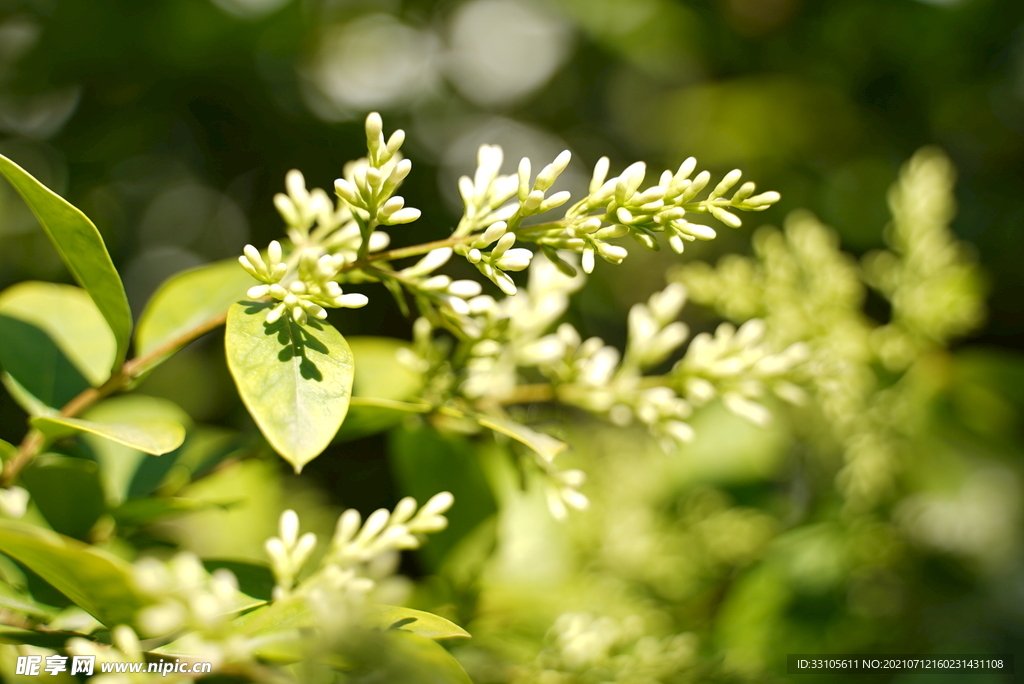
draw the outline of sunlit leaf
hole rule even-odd
[[[80,458],[70,458],[50,453],[36,459],[21,475],[21,479],[37,507],[56,532],[83,540],[105,510],[105,502],[96,462]]]
[[[264,435],[277,452],[294,466],[297,472],[326,448],[344,420],[347,412],[353,383],[353,359],[347,342],[329,323],[311,320],[307,325],[299,325],[286,317],[267,325],[265,318],[270,305],[258,303],[237,303],[229,311],[226,328],[227,362],[243,401]]]
[[[256,284],[252,277],[241,268],[236,260],[231,259],[204,266],[177,274],[163,283],[149,301],[138,322],[135,337],[137,355],[144,356],[188,332],[224,315],[232,304],[243,298],[247,288]]]
[[[546,461],[551,462],[556,456],[567,448],[566,444],[555,438],[511,420],[480,414],[473,414],[470,416],[482,426],[505,435],[527,446],[539,455]]]
[[[31,419],[33,425],[51,439],[58,439],[78,433],[93,434],[153,455],[160,455],[172,451],[181,445],[185,436],[185,429],[181,424],[166,420],[153,420],[128,423],[103,423],[73,418],[43,416]]]
[[[400,606],[378,605],[368,606],[364,615],[364,624],[369,627],[385,630],[399,630],[415,634],[430,639],[467,638],[471,635],[453,622],[434,614]]]
[[[10,159],[0,155],[0,171],[14,187],[30,207],[78,283],[86,290],[105,319],[116,340],[116,352],[111,368],[116,369],[125,358],[131,335],[132,317],[123,285],[108,253],[100,233],[89,219],[79,210],[43,185]]]
[[[117,352],[116,341],[101,313],[85,290],[70,285],[30,281],[17,284],[0,293],[0,314],[26,322],[45,332],[69,361],[78,369],[93,386],[99,386],[108,378]]]
[[[387,681],[408,684],[471,684],[471,680],[457,660],[442,646],[436,642],[418,635],[398,630],[381,633],[383,644],[368,638],[365,643],[352,644],[351,653],[346,653],[351,659],[353,664],[351,671],[346,673],[351,682]]]
[[[54,532],[26,524],[8,520],[0,520],[0,551],[22,563],[78,605],[107,626],[132,623],[136,612],[147,602],[137,592],[131,579],[131,566],[124,561],[100,550]]]
[[[130,496],[150,493],[175,464],[182,450],[176,447],[169,453],[155,459],[146,451],[137,446],[116,441],[94,434],[85,434],[83,437],[101,468],[102,481],[110,504],[117,505]],[[166,399],[133,393],[108,399],[89,409],[82,417],[93,422],[107,424],[133,424],[153,422],[170,422],[184,426],[186,430],[191,428],[191,417],[173,402]]]

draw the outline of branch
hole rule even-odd
[[[209,332],[224,324],[227,312],[210,319],[142,356],[126,361],[119,370],[98,388],[91,387],[83,391],[64,406],[58,414],[63,417],[74,417],[104,398],[122,389],[156,365],[161,360]],[[22,441],[14,457],[5,464],[0,481],[1,486],[11,486],[20,473],[38,454],[45,444],[45,438],[38,430],[32,429]]]

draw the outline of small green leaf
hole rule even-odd
[[[137,592],[131,579],[131,566],[124,561],[105,552],[54,532],[16,521],[0,520],[0,551],[22,563],[82,608],[106,625],[132,624],[136,611],[147,603]]]
[[[299,325],[285,317],[269,325],[265,320],[270,303],[235,303],[228,312],[225,341],[228,365],[244,403],[265,437],[277,452],[292,464],[297,472],[326,448],[340,427],[347,413],[353,382],[353,358],[347,342],[329,323],[312,320],[306,325]]]
[[[166,420],[139,421],[131,423],[102,423],[73,418],[41,416],[30,419],[33,425],[51,439],[58,439],[78,433],[93,434],[153,455],[160,455],[175,450],[184,442],[185,429],[181,424]]]
[[[114,441],[92,434],[87,434],[83,437],[101,468],[100,474],[110,505],[116,506],[130,496],[149,494],[176,463],[184,449],[177,449],[157,459],[151,458],[148,452],[135,447]],[[81,417],[92,422],[107,424],[133,424],[155,421],[171,422],[182,425],[189,431],[192,426],[190,416],[173,402],[166,399],[134,393],[108,399],[91,408]]]
[[[99,386],[108,379],[117,351],[116,341],[98,308],[85,290],[71,285],[30,281],[17,284],[0,293],[0,314],[32,325],[45,333],[62,353],[93,386]]]
[[[124,360],[130,340],[132,324],[132,316],[124,288],[99,232],[90,220],[79,210],[43,185],[10,159],[0,155],[0,171],[14,187],[30,207],[76,280],[88,293],[107,322],[115,337],[117,350],[111,368],[116,370]]]
[[[177,274],[163,283],[149,301],[139,320],[135,335],[137,355],[144,356],[186,333],[199,327],[225,314],[230,306],[245,296],[246,289],[257,283],[243,270],[234,258],[203,266]]]
[[[0,462],[5,462],[16,453],[17,449],[15,446],[1,439],[0,440]]]
[[[468,414],[471,418],[475,420],[482,426],[505,435],[527,446],[548,462],[553,461],[556,456],[567,448],[566,444],[555,438],[508,419],[479,414]]]
[[[459,626],[446,619],[431,613],[398,606],[382,605],[369,605],[364,615],[364,622],[368,627],[386,630],[399,630],[416,634],[429,639],[462,638],[469,638],[471,635]]]
[[[214,509],[227,509],[233,502],[223,503],[217,503],[179,497],[149,497],[129,500],[111,511],[112,515],[119,526],[134,526],[145,525],[172,516],[185,514]]]
[[[21,476],[22,481],[42,514],[54,530],[62,534],[79,539],[84,539],[95,523],[105,511],[105,501],[96,463],[87,459],[66,457],[53,454],[45,454],[37,459]]]

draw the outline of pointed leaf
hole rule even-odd
[[[375,604],[367,607],[364,617],[364,624],[369,627],[385,630],[399,630],[416,634],[429,639],[462,638],[469,638],[471,635],[453,622],[434,614],[405,607]]]
[[[265,319],[271,304],[247,302],[234,304],[228,314],[225,339],[228,366],[234,378],[243,402],[266,438],[277,452],[294,466],[297,472],[326,448],[340,427],[347,413],[353,382],[353,358],[347,342],[329,323],[311,320],[307,325],[299,325],[285,317],[269,325]]]
[[[556,456],[567,448],[566,444],[555,438],[511,420],[480,414],[471,414],[472,418],[482,426],[503,434],[523,444],[531,449],[547,462],[553,461]]]
[[[0,520],[0,551],[22,563],[82,608],[108,626],[132,623],[135,613],[147,603],[137,592],[131,579],[131,566],[121,559],[95,548],[48,530],[15,521]]]
[[[231,259],[214,263],[180,273],[165,281],[148,302],[140,318],[135,335],[137,355],[144,356],[186,333],[223,316],[232,304],[244,298],[246,289],[256,284],[255,280],[239,266],[237,260]]]
[[[131,313],[124,288],[100,234],[92,222],[79,210],[43,185],[10,159],[0,155],[0,171],[14,187],[30,207],[78,283],[86,290],[105,319],[116,340],[116,354],[111,368],[116,369],[124,360],[130,340],[132,321]]]
[[[31,419],[32,425],[41,431],[50,439],[58,439],[77,433],[93,434],[153,455],[160,455],[175,450],[184,442],[185,428],[177,422],[166,420],[137,421],[130,423],[103,423],[73,418],[42,416]]]
[[[150,454],[134,446],[88,433],[84,438],[99,465],[102,482],[110,505],[115,506],[134,494],[143,495],[150,493],[176,463],[183,449],[176,449],[160,458],[153,459]],[[85,420],[105,424],[126,424],[131,425],[156,421],[170,422],[183,425],[188,431],[192,426],[191,417],[171,400],[134,393],[108,399],[91,408],[82,416]],[[135,489],[136,483],[143,485]]]

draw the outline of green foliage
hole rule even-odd
[[[4,483],[0,493],[0,606],[13,615],[0,640],[114,663],[172,658],[212,662],[217,676],[252,682],[470,682],[463,663],[480,681],[506,683],[690,682],[722,677],[758,681],[772,671],[779,652],[879,650],[895,614],[928,615],[929,600],[914,583],[919,567],[940,558],[966,577],[994,576],[1015,566],[1020,492],[1013,470],[998,459],[1015,447],[1017,362],[980,362],[948,348],[984,319],[983,282],[970,252],[953,235],[953,169],[943,153],[927,148],[907,162],[891,192],[887,247],[858,261],[841,250],[838,235],[805,211],[753,235],[753,254],[672,268],[665,289],[634,297],[622,329],[605,339],[589,333],[584,285],[601,260],[627,269],[627,237],[653,252],[719,236],[696,216],[738,228],[740,211],[764,211],[781,198],[729,172],[717,183],[690,158],[651,181],[641,161],[610,177],[611,161],[601,158],[577,201],[554,185],[572,174],[568,149],[534,173],[530,157],[507,175],[500,146],[480,145],[475,172],[458,180],[463,215],[447,236],[388,249],[422,214],[397,193],[412,171],[401,129],[386,137],[379,114],[365,118],[367,155],[341,167],[334,198],[291,170],[274,201],[287,238],[242,248],[242,256],[172,275],[147,302],[135,334],[135,357],[125,360],[131,321],[124,290],[97,229],[82,213],[2,156],[0,168],[29,204],[82,288],[28,281],[0,293],[0,359],[5,387],[30,417],[19,447],[0,441]],[[224,323],[225,360],[242,406],[209,416],[190,415],[169,399],[133,392],[150,370],[184,368],[196,350],[171,358]],[[338,474],[350,495],[373,497],[352,472],[360,438],[382,433],[398,498],[393,508],[331,510],[303,470]],[[412,320],[412,341],[344,335],[353,319],[331,311],[362,308],[386,291]],[[420,556],[431,576],[415,586],[397,573],[402,552],[421,548],[432,533],[439,536]],[[866,289],[876,290],[889,310],[877,316]],[[686,307],[688,298],[708,308],[703,319]],[[274,451],[296,472],[284,477]]]
[[[130,340],[132,319],[123,285],[97,229],[83,213],[40,183],[16,164],[0,154],[0,171],[15,188],[34,212],[70,271],[89,295],[106,321],[116,340],[116,350],[113,367],[115,371],[125,357]]]
[[[337,432],[345,418],[352,389],[354,370],[351,352],[345,339],[330,324],[312,321],[302,324],[284,318],[271,323],[266,321],[267,306],[259,303],[236,303],[229,309],[226,331],[227,360],[244,402],[270,443],[299,473],[304,465],[321,453]]]
[[[0,522],[0,551],[22,563],[105,625],[133,624],[136,612],[147,603],[135,588],[131,576],[131,566],[124,561],[101,550],[36,526],[7,520]]]

